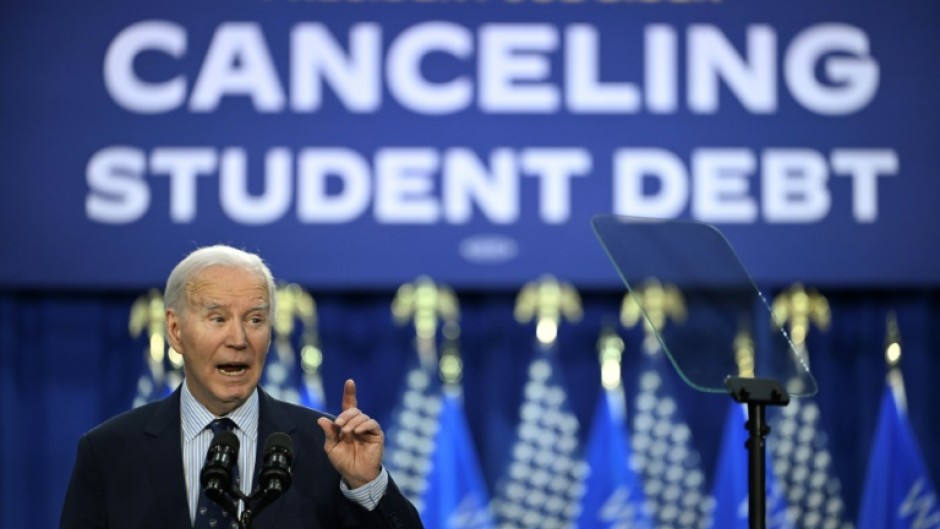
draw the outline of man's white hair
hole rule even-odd
[[[226,245],[219,244],[198,249],[192,252],[175,266],[168,278],[164,292],[164,303],[165,309],[172,309],[180,316],[184,315],[187,305],[186,288],[195,276],[207,268],[214,266],[219,266],[240,268],[257,274],[266,284],[268,292],[269,312],[269,317],[272,322],[275,312],[275,293],[276,285],[272,274],[266,264],[258,255]]]

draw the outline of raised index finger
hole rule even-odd
[[[357,407],[356,387],[355,382],[351,379],[347,379],[344,385],[344,392],[342,402],[342,411]]]

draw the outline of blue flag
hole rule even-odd
[[[584,486],[584,495],[581,501],[581,510],[577,525],[577,529],[653,529],[652,516],[646,502],[641,483],[630,465],[631,453],[627,437],[625,404],[622,386],[614,389],[604,389],[598,399],[585,457],[589,471]]]
[[[858,529],[940,529],[940,510],[937,499],[936,489],[927,471],[922,455],[904,412],[896,400],[892,389],[888,386],[883,395],[878,424],[870,454],[865,485],[858,520]]]
[[[322,410],[326,410],[326,404],[322,382],[318,373],[303,373],[303,385],[300,397],[301,404],[312,409]]]
[[[444,390],[437,434],[434,440],[426,491],[421,500],[422,509],[420,513],[426,529],[491,529],[495,527],[489,508],[489,498],[463,410],[460,388],[447,386]]]
[[[711,526],[714,529],[749,529],[748,453],[745,444],[749,435],[745,428],[747,414],[745,405],[732,402],[727,414],[713,488],[716,503]],[[771,529],[793,529],[794,525],[792,514],[787,511],[787,505],[771,465],[767,464],[765,472],[766,488],[766,528]]]

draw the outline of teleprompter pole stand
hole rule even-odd
[[[728,376],[725,384],[735,402],[747,404],[748,410],[748,420],[745,426],[750,435],[746,443],[748,453],[749,529],[766,529],[766,455],[765,437],[771,431],[765,420],[765,409],[766,405],[786,406],[790,399],[789,394],[780,382],[771,379]]]

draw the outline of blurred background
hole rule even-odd
[[[747,527],[745,416],[723,388],[724,376],[771,377],[808,396],[768,410],[768,527],[940,527],[936,490],[940,355],[940,253],[937,249],[938,152],[931,131],[939,119],[940,6],[927,0],[809,2],[546,0],[135,2],[41,0],[0,6],[0,152],[5,163],[0,205],[0,407],[0,527],[56,527],[79,436],[113,415],[168,394],[182,379],[179,360],[163,341],[161,289],[173,265],[196,247],[223,242],[261,254],[279,281],[279,318],[262,385],[275,395],[337,414],[344,379],[357,380],[361,405],[387,432],[386,464],[430,527]],[[613,243],[591,225],[597,214],[662,219],[666,226],[695,227],[701,238],[634,239],[636,222],[614,223]],[[730,287],[745,291],[743,313],[708,304]]]

